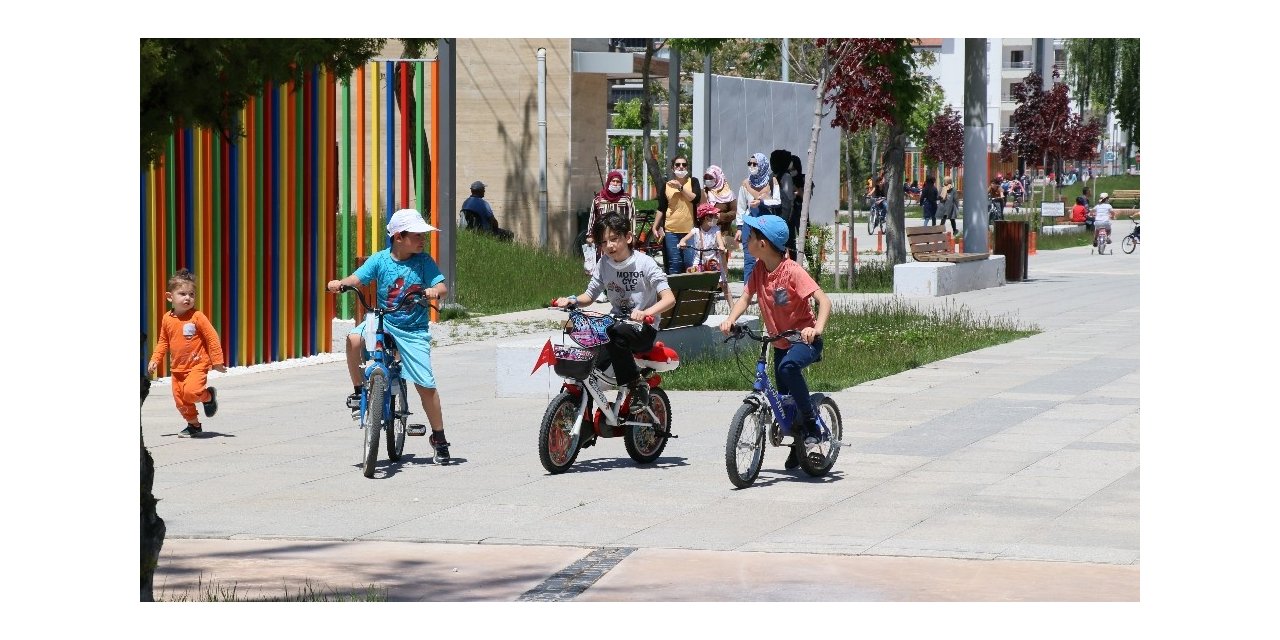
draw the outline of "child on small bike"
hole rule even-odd
[[[418,211],[404,208],[394,213],[386,227],[391,239],[391,246],[374,254],[351,275],[327,283],[327,290],[336,294],[342,286],[359,286],[376,278],[378,288],[376,298],[378,307],[395,306],[410,295],[421,295],[433,300],[448,294],[443,275],[430,255],[424,252],[426,234],[437,229],[426,222]],[[414,383],[432,431],[430,441],[440,458],[449,459],[449,444],[445,438],[441,404],[430,360],[429,308],[413,305],[384,316],[384,330],[394,338],[399,353],[403,378]],[[358,409],[364,380],[363,363],[369,358],[362,340],[363,322],[353,328],[347,336],[346,355],[348,370],[355,391],[347,398],[346,406]]]
[[[754,295],[758,300],[760,313],[767,331],[776,334],[789,330],[799,330],[803,342],[795,343],[782,339],[774,342],[774,371],[778,392],[792,395],[801,417],[806,453],[817,448],[820,436],[803,369],[821,359],[823,344],[821,337],[830,314],[831,300],[802,266],[786,256],[785,249],[789,231],[786,221],[777,216],[767,215],[745,221],[751,229],[746,248],[755,254],[765,267],[754,271],[743,292],[720,328],[725,335],[729,334],[734,323],[746,310]],[[799,465],[797,448],[793,447],[784,465],[788,470]],[[818,310],[815,318],[810,299],[817,302]]]
[[[625,315],[642,326],[638,329],[626,323],[613,323],[607,330],[610,341],[605,344],[618,384],[630,387],[632,413],[641,413],[648,404],[649,390],[647,382],[640,375],[633,354],[651,350],[656,338],[660,314],[672,308],[676,302],[665,273],[649,255],[632,250],[632,231],[627,221],[615,213],[608,213],[598,222],[594,232],[603,255],[593,269],[585,292],[576,296],[559,298],[554,301],[556,307],[568,306],[574,299],[578,305],[590,305],[603,290],[611,305],[611,313]],[[652,323],[645,323],[645,316],[652,316]]]
[[[728,285],[725,266],[719,259],[725,252],[724,242],[719,232],[718,220],[719,211],[715,204],[703,203],[697,207],[698,226],[694,228],[679,241],[678,248],[683,249],[691,242],[695,245],[694,265],[689,268],[689,272],[719,271],[720,276],[720,287],[728,304],[732,307],[733,301]]]
[[[203,433],[194,402],[201,402],[206,417],[212,417],[218,410],[216,387],[207,386],[207,376],[210,369],[227,372],[218,334],[206,316],[195,308],[196,285],[194,275],[184,268],[172,275],[167,283],[166,299],[173,308],[162,317],[157,344],[148,364],[148,375],[154,374],[166,353],[170,354],[171,383],[174,400],[179,412],[188,424],[179,434],[180,437],[194,437]]]
[[[1105,192],[1099,195],[1099,202],[1095,206],[1091,216],[1095,232],[1100,230],[1105,231],[1107,244],[1111,244],[1111,230],[1112,206],[1109,201],[1109,194]]]

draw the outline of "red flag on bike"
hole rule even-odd
[[[530,375],[534,373],[545,364],[552,365],[555,363],[555,357],[551,341],[552,340],[548,339],[541,352]]]

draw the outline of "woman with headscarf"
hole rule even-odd
[[[734,205],[735,195],[728,185],[722,169],[717,165],[710,165],[704,173],[703,180],[703,204],[710,204],[715,206],[718,213],[718,222],[725,250],[720,263],[727,266],[729,256],[738,248],[734,243],[736,211]]]
[[[743,219],[748,216],[755,217],[767,214],[774,214],[776,209],[781,203],[779,196],[781,189],[771,170],[770,162],[763,153],[756,152],[747,160],[749,175],[742,181],[738,194],[738,229],[735,239],[738,243],[742,243],[742,233]],[[748,280],[756,259],[748,252],[744,252],[744,283]]]
[[[799,231],[804,195],[806,175],[801,170],[801,160],[796,154],[791,154],[788,173],[794,185],[794,195],[792,208],[788,219],[788,225],[791,232],[791,238],[787,245],[789,257],[797,260],[796,244]]]
[[[609,171],[605,184],[593,200],[588,221],[586,243],[591,244],[598,244],[598,240],[595,236],[597,222],[601,221],[607,213],[616,212],[622,215],[634,232],[634,205],[632,200],[625,190],[622,173],[617,170]],[[597,261],[601,254],[597,250]]]

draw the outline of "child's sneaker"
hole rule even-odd
[[[650,393],[649,386],[646,380],[641,378],[629,384],[630,392],[630,412],[635,415],[639,415],[643,413],[649,404]]]
[[[791,470],[797,468],[799,465],[799,457],[797,451],[797,447],[793,446],[789,448],[789,453],[783,467],[787,470]]]
[[[433,431],[429,440],[435,451],[435,458],[437,463],[447,463],[450,459],[449,444],[445,438],[443,431]]]
[[[192,424],[188,423],[186,427],[179,433],[179,437],[192,437],[199,436],[202,432],[202,427],[198,424]]]
[[[207,388],[210,397],[208,401],[202,403],[204,411],[206,417],[213,417],[216,413],[218,409],[217,396],[217,389],[211,386]]]

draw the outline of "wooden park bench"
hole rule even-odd
[[[947,250],[945,231],[945,225],[933,225],[931,226],[912,226],[907,228],[906,235],[907,244],[913,260],[920,262],[947,262],[956,263],[989,259],[988,253],[953,253]]]
[[[1140,189],[1134,189],[1132,190],[1117,190],[1111,193],[1109,198],[1114,208],[1119,208],[1116,203],[1121,201],[1132,204],[1132,209],[1136,209],[1140,208]]]
[[[659,331],[704,325],[713,308],[720,293],[718,272],[673,274],[667,277],[668,283],[675,298],[675,306],[663,315],[659,324]]]

